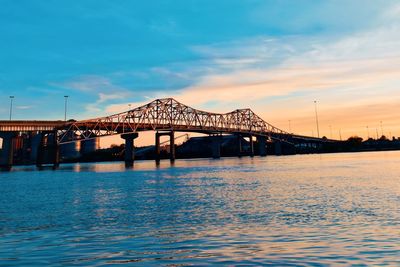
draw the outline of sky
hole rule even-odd
[[[192,107],[215,112],[227,112],[239,108],[250,108],[268,122],[282,129],[304,135],[316,135],[314,100],[317,104],[321,135],[338,139],[356,135],[363,137],[381,135],[400,136],[400,120],[398,110],[400,103],[400,2],[388,0],[218,0],[175,0],[151,1],[117,0],[113,1],[99,0],[61,1],[0,0],[0,119],[9,119],[10,95],[14,96],[13,119],[64,119],[64,95],[68,95],[68,117],[76,120],[93,118],[127,110],[129,103],[133,108],[161,97],[171,97]]]

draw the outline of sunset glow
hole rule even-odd
[[[321,135],[337,139],[357,135],[367,138],[369,127],[370,135],[400,136],[400,119],[395,110],[400,104],[400,5],[395,1],[335,1],[318,2],[306,1],[270,6],[268,1],[255,1],[251,6],[244,1],[229,1],[229,13],[221,17],[218,7],[225,1],[205,1],[200,7],[180,0],[180,6],[166,3],[155,6],[127,2],[123,5],[111,5],[106,1],[100,1],[95,4],[75,4],[67,9],[62,6],[66,3],[29,5],[23,11],[19,5],[8,4],[1,12],[0,22],[3,40],[1,49],[0,92],[4,97],[0,99],[0,113],[3,120],[8,117],[8,95],[15,95],[14,119],[63,119],[63,95],[69,95],[69,118],[88,119],[123,111],[151,101],[156,98],[172,97],[190,106],[214,112],[228,112],[237,108],[251,108],[264,119],[277,127],[303,135],[316,135],[313,101],[318,101]],[[151,14],[141,14],[141,9],[152,10]]]

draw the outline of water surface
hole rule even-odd
[[[400,152],[374,152],[343,154],[305,155],[258,158],[228,158],[217,160],[177,160],[173,166],[166,160],[158,167],[151,161],[136,162],[133,169],[127,171],[121,163],[107,163],[62,165],[58,171],[37,171],[32,167],[19,167],[8,173],[0,173],[0,265],[52,265],[56,266],[87,265],[95,266],[117,264],[145,266],[270,265],[288,266],[359,265],[377,265],[400,266]]]

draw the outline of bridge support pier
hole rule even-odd
[[[121,139],[122,137],[125,141],[125,157],[124,155],[125,164],[127,167],[131,167],[133,166],[134,158],[134,138],[135,140],[138,136],[138,133],[130,133],[126,134],[121,134]]]
[[[249,135],[249,139],[250,151],[250,157],[254,157],[254,147],[253,136],[251,135]]]
[[[2,148],[0,160],[0,169],[3,170],[8,171],[11,169],[13,162],[13,143],[14,139],[17,135],[17,133],[15,132],[0,132],[0,138],[2,138]]]
[[[266,156],[267,156],[266,139],[266,137],[262,136],[258,136],[257,139],[257,141],[259,149],[259,155],[263,157]]]
[[[55,169],[59,167],[59,145],[57,139],[57,132],[47,133],[47,135],[44,133],[39,133],[37,138],[39,139],[40,138],[39,146],[37,147],[36,166],[40,169],[41,169],[46,165],[52,165],[52,168]],[[35,142],[37,141],[36,139]]]
[[[156,132],[155,136],[156,158],[156,162],[159,163],[160,161],[160,137],[165,135],[169,136],[170,140],[170,152],[169,157],[171,162],[174,162],[176,157],[175,154],[175,136],[174,131],[169,131],[171,132]]]
[[[216,159],[221,157],[221,146],[222,136],[218,135],[216,136],[211,136],[212,148],[212,156],[215,160]]]
[[[30,160],[32,163],[36,163],[38,158],[38,152],[41,144],[42,138],[42,134],[40,133],[33,134],[33,133],[29,135],[30,143]]]
[[[243,153],[242,142],[242,136],[241,134],[237,134],[237,143],[238,147],[237,150],[237,155],[238,157],[242,157]]]
[[[51,139],[52,145],[52,150],[53,150],[51,155],[52,159],[53,167],[55,169],[59,167],[60,163],[60,147],[58,143],[57,136],[57,131],[55,131],[52,135],[52,141]]]
[[[282,155],[282,143],[279,141],[275,141],[274,144],[275,155],[279,156]]]

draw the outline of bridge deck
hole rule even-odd
[[[35,131],[52,131],[56,129],[65,125],[65,122],[60,120],[56,121],[36,120],[0,120],[0,131],[5,131],[3,132],[10,131],[24,132]]]
[[[292,134],[278,128],[265,121],[250,109],[239,109],[226,113],[212,113],[192,108],[179,102],[172,98],[167,98],[163,99],[157,99],[145,105],[120,113],[104,117],[78,121],[71,120],[66,122],[61,120],[53,121],[38,120],[0,121],[0,132],[10,132],[57,131],[57,138],[59,143],[68,142],[127,133],[146,131],[163,131],[198,132],[208,134],[243,134],[257,136],[263,136],[274,139],[281,140],[295,139],[298,140],[316,142],[330,142],[335,140],[330,140]]]

